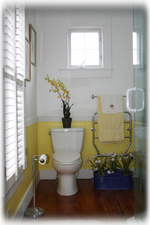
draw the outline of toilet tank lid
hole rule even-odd
[[[84,131],[84,127],[79,127],[75,128],[49,128],[51,132],[79,132]]]

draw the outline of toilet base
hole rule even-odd
[[[59,174],[58,182],[57,193],[63,196],[70,196],[75,194],[76,192],[77,194],[78,189],[77,185],[76,174],[74,175],[64,174],[66,175],[62,174]]]

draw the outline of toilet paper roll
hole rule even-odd
[[[39,159],[39,163],[42,165],[44,165],[46,163],[47,157],[45,154],[42,154]]]

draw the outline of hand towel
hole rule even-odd
[[[124,117],[123,102],[122,105],[122,112],[120,112],[112,114],[113,113],[107,114],[102,112],[102,107],[101,96],[97,96],[98,115],[98,121],[99,139],[100,143],[104,144],[109,143],[113,143],[120,142],[124,140]],[[122,103],[123,101],[123,96],[122,98]]]
[[[112,113],[112,114],[121,112],[123,111],[122,108],[123,110],[122,104],[123,104],[122,100],[122,96],[120,95],[116,95],[112,94],[114,95],[101,95],[102,111],[104,113],[108,114]]]

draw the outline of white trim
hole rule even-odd
[[[113,68],[96,69],[89,69],[83,68],[75,69],[71,69],[61,68],[63,69],[59,69],[59,77],[62,78],[70,78],[68,79],[72,78],[85,79],[96,79],[107,78],[111,78],[112,76],[112,72]],[[91,75],[92,73],[92,77]]]
[[[33,125],[33,124],[38,122],[38,117],[37,116],[35,117],[29,118],[25,120],[25,127],[29,127],[29,126]]]
[[[41,170],[39,171],[40,175],[40,180],[47,180],[56,179],[56,171],[52,169],[50,170]],[[78,172],[77,177],[79,179],[91,179],[93,177],[93,173],[88,169],[82,169]]]
[[[25,126],[26,128],[38,122],[51,122],[55,121],[59,122],[60,121],[61,123],[62,119],[61,121],[61,116],[39,116],[37,117],[30,118],[26,120],[25,121]],[[88,116],[74,116],[72,117],[72,121],[92,121],[92,112],[90,116],[86,115]],[[125,117],[126,121],[128,118]]]
[[[25,126],[26,128],[38,122],[48,122],[55,121],[59,122],[57,121],[62,121],[60,116],[38,116],[40,117],[36,117],[26,120],[25,122]],[[92,113],[91,116],[73,116],[73,121],[92,121]]]
[[[56,122],[61,121],[61,117],[59,116],[39,116],[38,118],[38,122],[45,122],[58,121]],[[90,116],[74,116],[72,117],[72,121],[92,121],[92,115]]]

